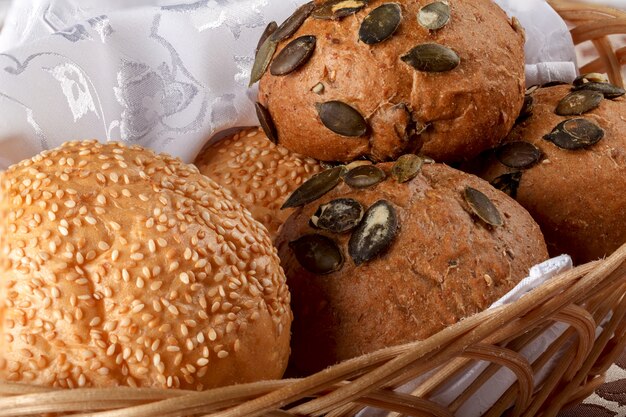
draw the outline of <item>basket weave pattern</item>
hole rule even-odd
[[[517,381],[485,415],[489,417],[508,416],[555,416],[562,409],[582,401],[604,382],[604,375],[626,347],[626,245],[607,259],[586,264],[558,276],[514,303],[478,314],[446,329],[426,340],[383,350],[347,361],[304,379],[273,381],[228,387],[202,392],[124,388],[64,390],[13,384],[0,384],[0,417],[53,413],[107,417],[212,415],[226,417],[326,415],[330,417],[352,416],[367,405],[389,410],[389,417],[404,415],[450,417],[492,376],[504,366],[517,375]],[[610,8],[578,4],[562,0],[554,0],[550,3],[572,26],[572,36],[577,45],[591,40],[600,57],[581,68],[581,72],[607,72],[612,83],[623,87],[622,69],[626,64],[626,47],[615,50],[607,36],[626,33],[626,14]],[[449,407],[445,408],[429,400],[429,396],[450,379],[466,371],[479,359],[491,364]],[[518,352],[557,321],[571,326],[532,365]],[[393,389],[425,373],[430,375],[411,395],[396,393]],[[555,367],[539,387],[535,387],[534,375],[561,351]],[[603,331],[596,337],[596,327],[604,321]]]

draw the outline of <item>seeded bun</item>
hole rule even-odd
[[[285,224],[276,242],[292,295],[293,323],[291,366],[296,374],[309,374],[334,363],[385,347],[427,338],[448,326],[484,309],[511,289],[528,273],[529,268],[547,258],[547,251],[539,228],[527,212],[512,199],[478,178],[439,164],[426,164],[415,178],[401,184],[391,177],[391,164],[381,164],[387,179],[367,188],[353,188],[345,183],[347,178],[356,185],[365,185],[368,174],[353,175],[349,172],[334,190],[294,212]],[[354,210],[354,200],[364,208],[361,220]],[[356,228],[345,231],[350,219],[355,219]],[[411,176],[393,174],[405,180]],[[329,215],[333,204],[336,216]],[[475,212],[467,201],[478,207]],[[493,224],[485,223],[476,213]],[[315,257],[323,252],[324,258]]]
[[[213,181],[199,174],[196,168],[174,158],[135,147],[86,141],[69,143],[13,166],[0,176],[0,380],[58,387],[102,387],[119,385],[197,389],[281,377],[289,354],[290,314],[290,297],[276,253],[263,227]]]
[[[615,99],[601,98],[598,107],[579,115],[560,116],[555,113],[557,106],[572,90],[572,86],[562,85],[537,90],[530,95],[533,101],[532,114],[516,126],[501,147],[484,155],[472,163],[471,170],[512,194],[530,213],[540,225],[547,241],[549,252],[554,256],[566,253],[571,255],[576,263],[583,263],[609,255],[626,242],[626,223],[623,218],[626,210],[626,129],[626,100],[623,96]],[[571,143],[567,136],[562,136],[566,142],[558,144],[543,138],[552,133],[559,124],[571,119],[581,119],[590,122],[589,127],[595,125],[602,136],[597,143],[573,150],[561,148]],[[536,148],[535,156],[514,149],[524,143],[528,149]],[[593,96],[582,99],[583,106],[593,104]],[[514,167],[506,166],[500,159]],[[598,136],[589,138],[594,142]]]
[[[258,98],[261,123],[274,134],[281,145],[295,152],[325,161],[350,161],[363,157],[376,161],[393,160],[405,153],[418,151],[443,162],[466,160],[497,144],[510,130],[522,106],[524,91],[524,33],[517,21],[511,22],[503,11],[491,0],[469,0],[449,2],[449,20],[445,4],[439,1],[439,25],[428,18],[438,15],[422,11],[422,23],[430,27],[442,27],[431,31],[417,21],[420,9],[430,3],[401,0],[394,2],[356,0],[335,5],[335,20],[327,13],[324,19],[314,17],[331,10],[330,3],[303,6],[282,30],[278,28],[260,48],[252,81],[261,73],[263,59],[273,54],[272,40],[290,33],[287,28],[298,28],[293,34],[280,41],[261,80]],[[392,29],[399,20],[396,32],[381,34],[381,27]],[[381,26],[372,16],[386,15],[386,22]],[[300,27],[297,18],[307,16],[307,12],[312,13]],[[417,46],[423,48],[408,54]],[[340,19],[341,12],[348,14]]]
[[[282,203],[291,192],[313,175],[320,171],[320,163],[310,158],[302,157],[270,142],[261,129],[252,128],[243,130],[231,136],[220,140],[206,147],[197,158],[195,162],[201,173],[209,177],[226,189],[251,212],[252,216],[266,227],[271,238],[274,239],[279,228],[290,214],[290,210],[280,210]]]

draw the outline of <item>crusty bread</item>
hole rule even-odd
[[[376,161],[392,160],[405,153],[418,151],[443,162],[469,159],[494,146],[510,131],[522,105],[525,86],[524,75],[524,35],[520,25],[509,20],[504,12],[491,0],[469,0],[449,2],[450,18],[446,25],[436,30],[429,30],[419,24],[417,16],[421,8],[431,2],[399,0],[393,3],[400,5],[402,17],[397,30],[381,43],[367,44],[359,39],[361,25],[370,12],[387,2],[372,0],[356,13],[337,20],[324,20],[310,16],[294,34],[278,44],[272,63],[261,79],[258,100],[266,109],[276,128],[279,144],[295,152],[321,160],[348,162],[363,156]],[[456,68],[441,72],[427,72],[415,69],[401,58],[416,46],[434,43],[452,49],[461,60]],[[340,101],[352,107],[365,119],[368,127],[351,137],[336,133],[325,126],[320,118],[317,105],[330,101]],[[284,75],[272,75],[272,66],[289,43],[303,36],[315,36],[314,49],[310,57],[294,70]],[[342,117],[332,110],[330,117]]]
[[[292,294],[292,307],[294,314],[291,366],[297,374],[308,374],[340,361],[385,347],[427,338],[463,318],[483,310],[510,290],[528,273],[529,268],[547,258],[546,246],[539,228],[526,211],[512,199],[479,178],[439,164],[427,164],[415,178],[405,183],[399,183],[389,177],[390,164],[382,164],[388,179],[369,188],[353,189],[343,182],[323,197],[295,211],[285,224],[277,240],[279,252]],[[380,200],[387,200],[395,210],[397,219],[397,232],[390,246],[376,257],[357,266],[350,243],[356,232],[336,233],[312,227],[310,221],[320,206],[339,198],[350,198],[360,202],[366,210]],[[297,240],[310,234],[320,235],[333,240],[343,254],[343,265],[335,272],[321,275],[308,271],[300,261],[313,258],[298,256]],[[500,214],[503,226],[490,226],[477,217],[464,197],[466,187],[471,187],[486,195]],[[371,236],[386,234],[380,229]],[[319,251],[322,244],[313,249]]]
[[[266,227],[271,238],[275,238],[278,230],[290,214],[290,210],[280,210],[283,201],[295,189],[313,175],[321,171],[319,162],[293,153],[285,148],[271,143],[260,128],[252,128],[243,130],[209,145],[200,153],[195,162],[201,173],[209,177],[226,189],[251,212],[252,216]]]
[[[542,228],[550,253],[554,256],[566,253],[571,255],[576,263],[580,264],[609,255],[626,242],[626,222],[624,218],[626,206],[626,99],[622,97],[613,100],[605,99],[600,102],[598,107],[579,116],[559,116],[555,112],[558,103],[571,92],[571,86],[563,85],[547,88],[539,88],[531,95],[534,101],[532,115],[519,123],[505,140],[504,145],[514,142],[527,142],[535,146],[541,153],[538,163],[525,169],[510,168],[500,163],[492,151],[472,163],[469,169],[491,182],[500,176],[519,171],[515,196],[518,202],[528,210]],[[545,139],[560,123],[573,118],[586,119],[596,124],[604,131],[604,137],[597,143],[585,148],[574,150],[563,149]]]
[[[195,389],[281,377],[289,355],[290,321],[289,294],[276,252],[263,227],[213,181],[199,174],[196,168],[179,160],[136,147],[87,141],[70,143],[17,164],[0,176],[0,380],[60,387],[77,387],[122,385]]]

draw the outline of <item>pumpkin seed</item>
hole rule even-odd
[[[289,243],[289,245],[300,265],[306,270],[315,274],[322,275],[328,274],[340,270],[345,260],[342,253],[335,241],[328,237],[317,234],[312,234],[303,236],[296,240]]]
[[[320,167],[324,170],[325,170],[337,167],[343,165],[343,163],[334,161],[320,161]]]
[[[267,137],[272,143],[277,144],[278,142],[278,137],[277,130],[275,126],[271,116],[267,108],[260,103],[256,101],[255,106],[256,113],[260,124],[264,132]]]
[[[402,18],[402,12],[399,4],[393,3],[385,3],[370,12],[364,19],[359,30],[359,39],[366,44],[371,45],[381,42],[393,35],[399,26]]]
[[[446,2],[437,1],[422,7],[418,13],[418,21],[420,25],[429,30],[437,30],[445,26],[449,22],[450,16],[450,7]]]
[[[354,229],[360,222],[364,214],[364,208],[358,201],[348,198],[342,198],[333,200],[326,204],[320,205],[316,212],[311,218],[310,223],[313,227],[330,231],[334,233],[343,233]]]
[[[583,85],[587,83],[608,83],[609,81],[608,77],[604,74],[598,73],[589,73],[587,74],[583,74],[577,77],[573,82],[573,86],[578,86]]]
[[[542,156],[541,150],[531,143],[522,141],[508,142],[495,150],[496,158],[504,165],[511,168],[520,169],[527,169],[533,166],[539,162]]]
[[[272,41],[268,37],[259,48],[255,56],[255,60],[251,71],[251,75],[249,84],[249,88],[251,86],[261,79],[268,67],[277,48],[277,43]]]
[[[473,213],[486,223],[492,226],[502,226],[503,224],[502,216],[496,207],[486,195],[479,191],[471,187],[466,187],[464,191],[464,197],[471,209]]]
[[[275,76],[282,76],[291,73],[309,60],[315,48],[316,42],[316,37],[312,35],[306,35],[295,39],[285,46],[276,57],[270,66],[270,73]]]
[[[367,5],[367,1],[363,0],[332,0],[324,3],[319,6],[312,12],[312,16],[317,19],[332,20],[337,20],[353,14],[359,11]]]
[[[569,94],[558,103],[555,113],[562,116],[581,115],[598,107],[604,98],[603,94],[596,91],[584,90],[576,91]]]
[[[549,134],[543,137],[547,140],[564,149],[571,150],[576,150],[586,148],[595,144],[601,140],[605,134],[604,130],[591,121],[583,118],[576,118],[567,120],[562,122]]]
[[[424,163],[424,160],[420,157],[416,155],[410,154],[400,156],[392,168],[391,173],[392,176],[397,182],[402,183],[406,182],[416,177],[421,170]]]
[[[349,241],[348,246],[349,253],[354,262],[357,266],[369,261],[380,255],[390,247],[396,237],[398,230],[398,221],[395,209],[388,201],[380,200],[370,207],[365,213],[362,220],[353,233]]]
[[[460,58],[453,50],[441,45],[432,43],[418,45],[401,57],[401,60],[415,68],[416,70],[424,72],[444,72],[454,70],[460,63]]]
[[[340,101],[328,101],[330,102],[319,103],[316,105],[320,119],[324,125],[330,130],[342,136],[357,137],[362,136],[367,132],[368,128],[367,123],[361,114],[355,109],[349,105]]]
[[[272,21],[267,25],[258,42],[257,46],[255,50],[255,53],[257,53],[261,46],[276,30],[278,26],[276,22]]]
[[[511,20],[511,26],[515,32],[524,36],[525,36],[525,30],[523,26],[517,17],[513,16]]]
[[[618,98],[626,94],[626,90],[612,84],[608,83],[589,82],[584,84],[574,87],[574,91],[595,91],[603,94],[604,97],[608,99],[613,99]]]
[[[315,175],[305,182],[291,194],[281,208],[283,209],[302,206],[318,199],[330,191],[338,185],[342,177],[346,170],[344,165],[332,168],[330,168]]]
[[[386,177],[385,171],[373,165],[362,165],[354,168],[345,173],[344,178],[344,182],[353,188],[362,189],[371,187],[383,181]]]
[[[493,187],[507,194],[511,197],[515,199],[519,188],[522,176],[522,172],[518,171],[501,175],[492,181],[491,184]]]
[[[315,8],[315,3],[312,1],[301,6],[288,18],[282,23],[270,37],[271,40],[275,42],[279,42],[292,36],[301,26]]]
[[[524,120],[531,116],[533,111],[534,105],[534,98],[530,95],[525,95],[523,105],[519,115],[516,123],[522,122]]]

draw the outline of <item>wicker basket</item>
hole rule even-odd
[[[587,264],[558,276],[514,303],[470,317],[424,341],[387,349],[347,361],[305,379],[264,382],[222,388],[204,392],[124,388],[63,390],[12,384],[0,384],[0,417],[53,413],[98,416],[163,416],[210,415],[223,417],[282,416],[303,415],[337,417],[352,416],[367,405],[387,410],[390,416],[404,415],[449,417],[502,367],[508,367],[517,377],[517,381],[485,415],[491,417],[506,416],[554,416],[562,409],[580,402],[603,383],[605,373],[626,347],[626,245],[607,259]],[[583,5],[561,0],[552,0],[552,5],[573,26],[572,35],[577,45],[591,40],[600,57],[581,68],[581,72],[606,72],[614,84],[624,86],[621,71],[626,62],[626,46],[615,51],[607,36],[626,33],[626,13],[603,7]],[[464,372],[478,359],[491,364],[447,409],[429,400],[429,395],[449,379]],[[571,325],[532,365],[518,352],[556,321]],[[413,378],[427,374],[428,378],[410,395],[393,392],[394,388]],[[539,387],[535,387],[534,375],[558,354],[556,365]],[[595,335],[596,326],[608,316],[601,334]]]

